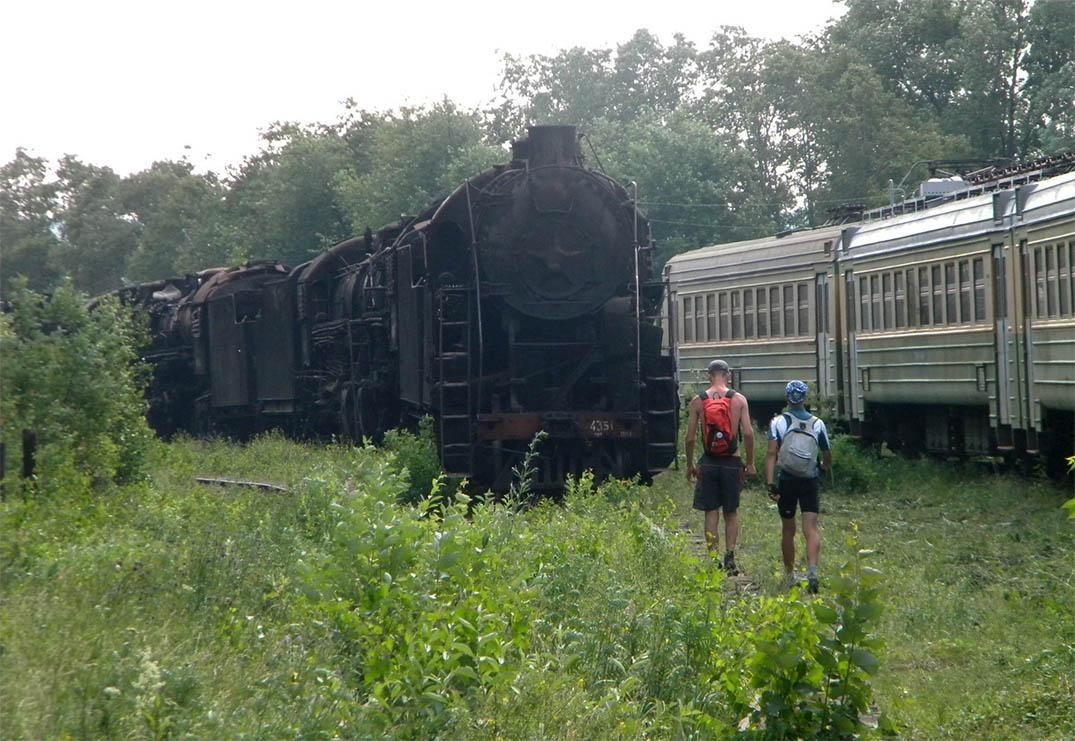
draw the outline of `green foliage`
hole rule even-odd
[[[16,282],[10,293],[12,313],[0,316],[0,347],[5,361],[0,366],[0,419],[4,440],[10,451],[20,451],[22,430],[34,431],[38,439],[37,476],[41,489],[71,496],[103,484],[134,481],[140,477],[153,438],[145,422],[144,373],[137,352],[142,340],[140,328],[114,301],[103,301],[93,313],[86,309],[86,297],[63,284],[49,297],[31,292],[23,282]]]
[[[123,182],[124,199],[129,216],[137,226],[138,243],[124,274],[131,281],[148,281],[196,271],[227,263],[226,243],[222,230],[224,189],[213,173],[196,174],[188,161],[156,163],[146,170],[127,177]]]
[[[858,548],[857,538],[850,534],[847,545],[855,554],[826,584],[825,597],[811,602],[764,600],[752,619],[752,629],[747,633],[754,653],[747,661],[751,673],[750,685],[758,694],[748,709],[750,727],[765,729],[766,737],[849,737],[863,730],[862,718],[870,708],[872,692],[868,677],[876,673],[881,663],[876,653],[884,646],[875,629],[883,608],[879,598],[880,572],[864,563],[873,552]]]
[[[382,114],[360,129],[367,166],[360,169],[340,169],[334,178],[335,199],[359,233],[367,227],[374,229],[397,221],[402,214],[414,214],[457,188],[466,179],[507,158],[505,150],[485,144],[478,114],[460,109],[448,100],[426,109],[405,108],[395,113]]]
[[[339,173],[355,166],[353,153],[336,126],[300,126],[296,124],[275,124],[265,133],[263,150],[247,160],[227,184],[223,216],[224,222],[221,245],[216,249],[233,261],[253,259],[275,259],[296,266],[313,258],[322,250],[354,234],[346,212],[337,201],[333,184]]]
[[[880,468],[876,459],[861,450],[855,440],[843,435],[833,438],[832,451],[833,459],[831,481],[838,490],[852,494],[863,494],[885,487],[885,474]]]
[[[400,501],[404,503],[415,504],[427,498],[442,473],[436,441],[433,417],[426,416],[421,419],[416,433],[406,430],[392,430],[385,434],[384,448],[393,454],[397,465],[408,481],[407,489],[401,493]]]
[[[14,158],[0,169],[0,244],[3,250],[3,274],[0,289],[5,293],[11,287],[12,279],[21,275],[27,279],[31,288],[41,290],[54,284],[61,272],[56,260],[56,251],[59,241],[51,229],[56,205],[57,184],[48,182],[48,163],[41,158],[31,156],[24,149],[17,149]]]
[[[697,554],[678,526],[699,524],[681,475],[660,476],[652,489],[583,476],[571,481],[563,501],[515,509],[436,488],[417,508],[398,504],[410,485],[396,452],[369,447],[303,445],[270,434],[243,446],[210,440],[181,440],[151,449],[152,486],[120,487],[109,496],[74,500],[10,498],[0,506],[0,691],[6,701],[0,727],[3,738],[86,736],[305,737],[605,738],[620,737],[828,737],[869,732],[881,707],[881,732],[890,714],[908,737],[1068,737],[1075,729],[1069,702],[1075,663],[1069,557],[1075,532],[1055,516],[1055,491],[921,462],[869,458],[885,485],[867,492],[825,491],[825,546],[820,599],[779,587],[778,520],[760,489],[744,492],[740,556],[753,584],[743,591]],[[195,474],[255,479],[286,485],[288,493],[193,486]]]

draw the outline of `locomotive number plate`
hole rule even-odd
[[[603,419],[593,419],[590,421],[589,428],[590,432],[595,436],[605,436],[613,433],[615,426],[613,420]]]
[[[639,433],[637,421],[622,417],[600,416],[587,417],[583,416],[577,420],[578,429],[584,437],[593,438],[628,438],[637,437]]]

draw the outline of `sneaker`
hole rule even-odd
[[[733,552],[729,552],[724,555],[723,570],[730,576],[735,576],[740,573],[735,563]]]
[[[801,574],[790,572],[786,572],[784,578],[784,585],[786,589],[790,589],[801,584],[803,578]]]
[[[808,591],[812,594],[817,594],[819,591],[819,580],[818,576],[814,575],[808,575],[807,578],[808,587]]]

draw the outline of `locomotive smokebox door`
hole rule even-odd
[[[510,198],[487,201],[479,210],[477,229],[481,266],[487,280],[511,307],[531,317],[558,320],[575,318],[595,311],[633,278],[632,225],[611,202],[608,192],[595,187],[592,176],[580,169],[564,167],[547,167],[521,172],[502,186],[510,189]]]

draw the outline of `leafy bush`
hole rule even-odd
[[[859,448],[855,440],[846,436],[836,436],[833,441],[832,453],[833,457],[832,473],[834,488],[849,494],[859,494],[882,487],[885,482],[885,474],[877,457]]]
[[[0,351],[4,359],[0,369],[0,424],[4,441],[13,454],[21,449],[21,432],[28,429],[38,436],[37,477],[42,488],[69,494],[109,483],[130,481],[141,477],[152,436],[146,423],[144,392],[146,374],[137,353],[143,335],[140,329],[115,301],[102,301],[92,313],[86,309],[86,297],[64,284],[49,297],[30,292],[23,282],[16,282],[10,296],[12,313],[0,316]]]
[[[432,417],[426,416],[420,421],[417,433],[406,430],[392,430],[386,433],[383,446],[393,453],[399,469],[404,472],[409,486],[400,495],[400,502],[412,504],[418,503],[430,495],[434,482],[443,473],[440,465]]]

